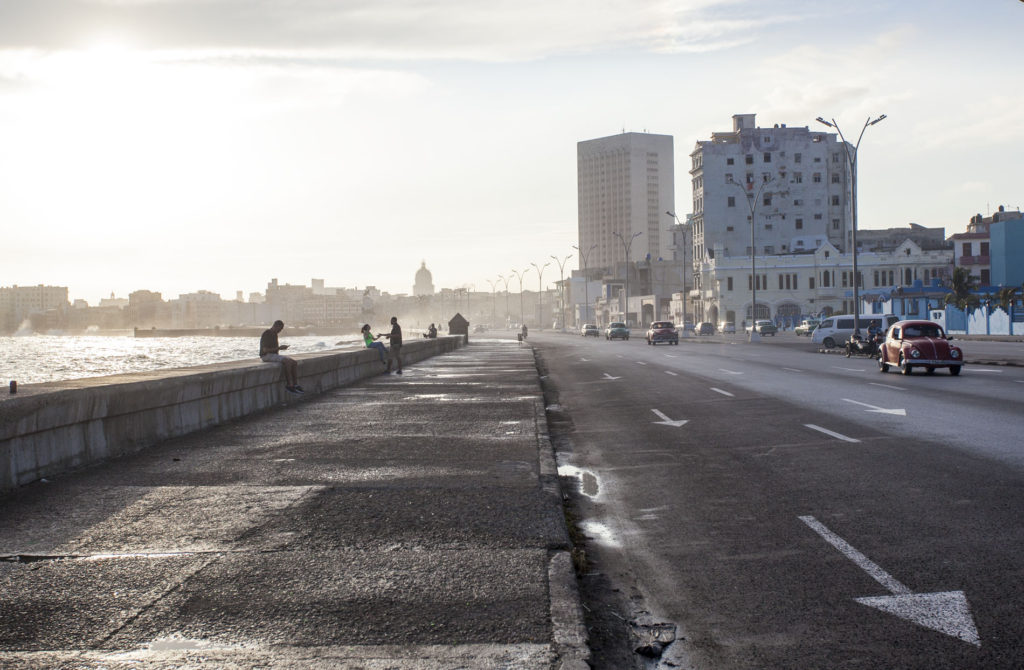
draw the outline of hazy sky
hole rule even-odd
[[[270,277],[298,285],[323,277],[329,286],[377,286],[390,292],[411,292],[415,272],[425,259],[438,287],[472,286],[486,291],[499,274],[570,254],[576,239],[576,142],[628,130],[675,136],[677,212],[690,212],[689,155],[696,141],[730,128],[733,113],[757,113],[758,125],[813,125],[818,115],[837,119],[847,134],[856,134],[868,116],[890,116],[865,134],[859,157],[861,227],[878,228],[918,223],[960,233],[975,212],[1024,205],[1024,3],[1020,0],[817,0],[500,0],[1,0],[0,22],[0,285],[67,284],[72,298],[97,299],[141,288],[169,297],[206,288],[231,299],[236,290],[262,291]],[[545,285],[559,277],[554,263],[543,274]],[[536,290],[538,277],[531,269],[524,283]]]

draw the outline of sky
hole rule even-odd
[[[392,293],[411,293],[415,273],[425,261],[437,287],[490,290],[517,271],[550,262],[541,277],[531,268],[523,280],[528,289],[553,283],[577,239],[576,143],[629,130],[674,136],[677,214],[692,210],[688,157],[696,142],[730,129],[733,114],[756,113],[758,125],[818,126],[814,118],[835,119],[850,139],[869,117],[888,116],[865,133],[858,155],[860,228],[924,225],[961,233],[973,214],[1024,206],[1024,0],[821,0],[817,2],[728,0],[1,0],[0,13],[0,285],[67,285],[71,300],[126,296],[135,289],[158,291],[167,299],[205,289],[229,298],[264,290],[269,280],[304,285],[319,277],[329,286],[376,287]]]

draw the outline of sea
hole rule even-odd
[[[129,330],[123,335],[87,335],[27,334],[0,337],[0,381],[6,387],[12,380],[21,385],[136,372],[189,367],[222,362],[258,359],[258,338],[209,336],[135,338]],[[279,342],[290,345],[287,354],[295,354],[354,349],[364,346],[358,334],[325,336],[309,335],[289,337],[283,332]]]

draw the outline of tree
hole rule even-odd
[[[952,277],[950,283],[951,292],[945,296],[945,304],[953,304],[963,310],[976,307],[980,304],[980,300],[977,294],[973,292],[976,289],[978,280],[970,274],[966,268],[962,267],[954,267]]]
[[[1002,309],[1008,312],[1011,305],[1016,300],[1017,290],[1015,287],[1004,287],[998,291],[995,299]]]

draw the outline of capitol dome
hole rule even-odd
[[[431,296],[435,293],[432,278],[432,273],[426,268],[425,261],[423,261],[420,268],[415,275],[415,281],[413,291],[413,295],[417,297],[424,296]]]

